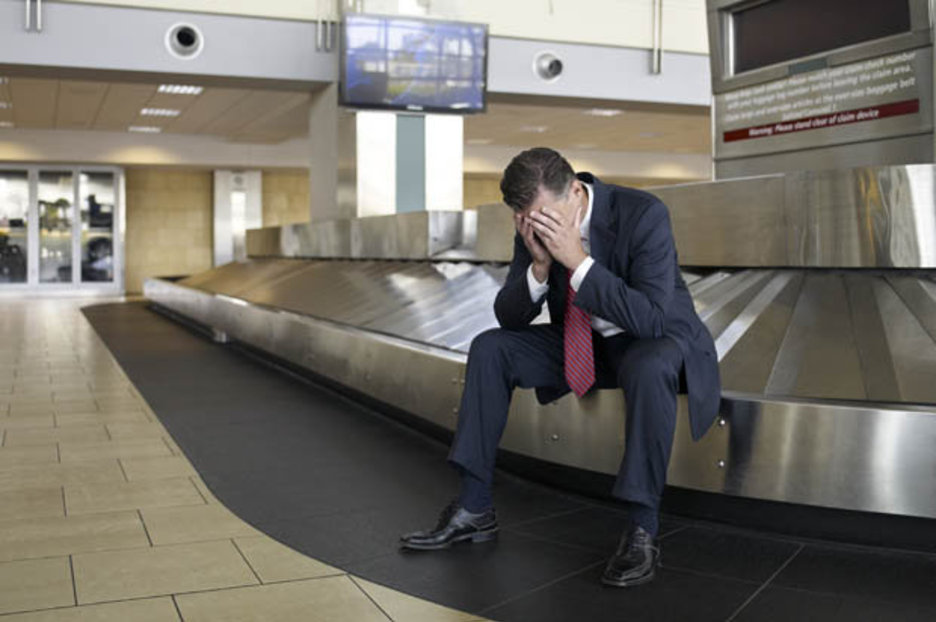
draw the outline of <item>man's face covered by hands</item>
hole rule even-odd
[[[579,228],[586,212],[588,203],[586,191],[580,180],[573,180],[565,193],[557,194],[541,186],[532,202],[525,209],[515,212],[515,224],[533,258],[534,263],[547,264],[553,259],[574,270],[586,256],[582,247]]]

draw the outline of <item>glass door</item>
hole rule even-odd
[[[72,283],[74,279],[73,259],[74,213],[75,190],[74,185],[74,173],[70,170],[58,171],[40,170],[38,177],[39,256],[39,283]]]
[[[27,283],[27,275],[29,242],[28,229],[30,199],[28,170],[8,170],[0,169],[0,285],[11,283]]]
[[[123,291],[124,182],[122,169],[110,166],[78,165],[43,166],[12,163],[0,167],[0,289],[21,290],[32,292],[77,290],[118,295]]]
[[[115,277],[115,217],[118,212],[115,187],[115,173],[108,171],[88,171],[80,172],[79,192],[81,228],[80,232],[81,274],[80,279],[81,283],[94,282],[113,282]]]

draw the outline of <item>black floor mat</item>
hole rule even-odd
[[[430,553],[403,552],[396,545],[400,533],[433,524],[440,509],[456,493],[456,479],[445,462],[446,446],[331,391],[298,380],[228,348],[216,344],[148,310],[142,302],[85,307],[85,315],[215,495],[232,511],[265,533],[321,561],[407,593],[498,620],[522,621],[585,620],[723,621],[728,620],[812,620],[833,621],[932,620],[936,605],[936,556],[805,541],[666,516],[661,523],[663,567],[652,584],[627,590],[602,587],[598,581],[604,562],[617,543],[625,516],[613,505],[563,493],[499,472],[494,495],[503,530],[497,542]]]

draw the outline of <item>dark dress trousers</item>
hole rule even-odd
[[[590,226],[590,255],[596,260],[579,287],[574,303],[589,313],[611,322],[625,332],[605,338],[593,333],[598,388],[622,387],[626,399],[625,453],[612,494],[619,498],[658,509],[672,444],[681,378],[685,380],[693,439],[699,440],[716,417],[720,401],[719,370],[712,337],[697,315],[687,288],[680,274],[668,211],[661,201],[649,193],[603,183],[589,173],[580,173],[577,178],[591,185],[594,193]],[[547,300],[551,321],[549,325],[529,325],[541,310],[542,303],[531,300],[526,274],[532,259],[520,236],[516,235],[513,258],[506,281],[495,300],[495,313],[501,327],[476,336],[469,351],[465,388],[449,460],[489,484],[493,474],[496,452],[507,418],[512,391],[516,387],[535,388],[540,403],[552,402],[570,390],[564,378],[563,326],[568,270],[555,260],[549,271]]]

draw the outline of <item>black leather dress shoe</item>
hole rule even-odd
[[[494,508],[479,514],[471,513],[458,505],[457,501],[453,501],[442,511],[437,525],[434,529],[415,532],[401,536],[401,547],[418,550],[434,550],[446,548],[457,542],[467,541],[480,542],[496,539],[498,528]]]
[[[647,583],[654,578],[655,570],[660,558],[660,549],[653,545],[653,539],[647,531],[640,527],[635,527],[626,531],[622,538],[616,552],[609,562],[602,577],[602,584],[618,587],[629,587]]]

